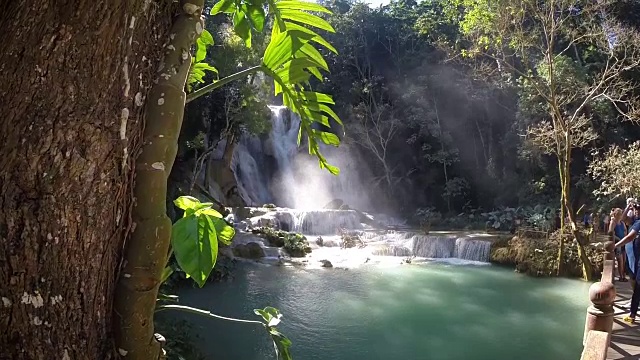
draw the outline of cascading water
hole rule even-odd
[[[456,239],[455,257],[466,260],[472,260],[479,261],[488,262],[490,258],[491,243],[489,241],[483,240],[463,238]]]
[[[335,176],[320,168],[316,158],[309,155],[305,148],[298,146],[298,134],[300,127],[300,118],[282,106],[270,106],[272,114],[272,125],[269,133],[261,136],[246,134],[242,136],[234,151],[232,166],[236,177],[239,193],[248,206],[261,206],[267,203],[273,203],[279,206],[306,210],[319,209],[334,199],[340,199],[350,206],[365,211],[371,208],[370,196],[372,195],[365,179],[370,179],[369,171],[364,162],[360,160],[356,151],[351,150],[348,144],[343,144],[338,148],[321,145],[321,150],[330,164],[340,167],[340,176]]]
[[[254,136],[243,136],[235,147],[231,165],[237,181],[239,194],[248,206],[259,206],[272,201],[271,196],[266,184],[267,180],[264,176],[264,170],[258,165],[258,161],[261,160],[262,149],[262,145],[259,139]]]
[[[430,259],[447,259],[451,258],[481,262],[489,262],[491,242],[476,235],[459,236],[448,234],[418,234],[407,231],[376,231],[361,223],[361,216],[358,212],[351,210],[319,210],[303,211],[292,209],[279,208],[274,210],[267,211],[263,214],[249,219],[250,225],[254,227],[267,226],[272,226],[285,230],[304,234],[310,237],[320,235],[327,241],[322,247],[335,247],[341,243],[340,231],[347,231],[353,234],[357,234],[365,245],[364,251],[372,255],[383,256],[397,256],[406,257],[411,256]]]
[[[315,237],[319,234],[324,240],[310,241],[316,249],[312,254],[330,255],[327,251],[345,254],[364,262],[369,261],[369,256],[388,256],[439,259],[454,258],[484,262],[489,260],[490,242],[481,239],[448,235],[427,235],[398,231],[373,232],[371,228],[362,223],[368,215],[352,210],[321,209],[326,203],[339,198],[346,204],[356,209],[365,210],[372,207],[369,198],[376,196],[363,179],[371,178],[368,170],[349,147],[344,145],[337,149],[328,147],[321,148],[328,162],[341,168],[340,176],[334,176],[319,167],[316,159],[299,149],[297,141],[301,120],[282,106],[271,106],[272,116],[272,126],[269,134],[261,136],[243,135],[235,148],[232,163],[241,197],[250,206],[261,206],[267,202],[288,208],[260,209],[261,214],[248,218],[245,222],[253,227],[270,226]],[[339,249],[342,240],[339,234],[344,230],[358,232],[364,248]]]

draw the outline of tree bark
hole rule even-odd
[[[593,276],[593,268],[584,248],[583,242],[589,242],[584,240],[584,237],[577,225],[571,204],[570,193],[570,185],[571,179],[570,174],[571,148],[567,147],[561,157],[560,162],[562,194],[562,207],[565,211],[569,219],[569,223],[573,237],[577,244],[578,253],[582,266],[583,278],[587,281],[591,281]],[[561,234],[561,241],[560,245],[559,256],[562,255],[564,239],[563,234]],[[560,264],[559,262],[559,269],[561,269]]]
[[[132,202],[132,167],[142,128],[142,106],[161,56],[160,39],[166,38],[171,18],[171,2],[159,2],[128,0],[40,0],[0,2],[0,32],[4,35],[0,65],[0,172],[0,359],[102,359],[114,357],[111,329],[113,295],[124,242],[131,228],[130,213]]]

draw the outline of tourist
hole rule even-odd
[[[638,220],[638,213],[640,210],[640,206],[630,203],[624,213],[622,218],[632,218],[628,215],[628,211],[632,209],[633,214],[631,216],[635,219],[626,236],[617,242],[616,242],[615,247],[621,247],[628,244],[632,244],[631,248],[627,247],[626,251],[629,262],[629,268],[631,275],[631,281],[633,289],[633,293],[630,306],[630,314],[623,319],[626,322],[634,324],[640,302],[640,286],[636,286],[638,281],[640,281],[640,271],[638,271],[637,256],[640,245],[640,241],[637,237],[640,232],[640,220]]]
[[[606,233],[608,231],[610,222],[612,221],[612,215],[608,214],[606,214],[603,219],[601,230]],[[620,209],[620,216],[622,216],[622,209]]]
[[[593,214],[589,213],[585,213],[584,216],[583,220],[584,222],[584,226],[585,228],[589,228],[589,224],[590,226],[592,219],[593,221]]]
[[[613,233],[614,241],[617,242],[623,239],[626,235],[626,225],[622,220],[623,210],[619,208],[614,208],[616,209],[612,209],[610,217],[610,225],[609,229],[614,229],[609,231],[610,234]],[[625,274],[626,268],[626,261],[625,247],[615,247],[615,253],[619,277],[619,281],[623,282],[627,281]]]
[[[630,242],[625,245],[625,251],[626,257],[627,271],[631,279],[631,283],[632,289],[635,285],[635,267],[637,258],[635,249],[633,244],[634,243]],[[630,197],[627,201],[627,205],[623,212],[622,216],[622,220],[630,231],[629,227],[630,228],[634,223],[637,218],[637,210],[635,209],[638,205],[636,200]]]

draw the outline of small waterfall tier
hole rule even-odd
[[[369,215],[353,210],[333,210],[327,209],[306,211],[284,208],[234,208],[228,220],[234,222],[240,231],[248,231],[252,228],[269,227],[306,235],[314,249],[326,251],[333,249],[339,252],[343,251],[355,255],[354,250],[366,259],[367,255],[395,257],[415,257],[427,259],[459,259],[480,262],[488,262],[490,258],[491,236],[476,234],[433,233],[426,235],[408,231],[381,230],[372,228]],[[360,243],[357,247],[341,250],[343,238],[341,234],[345,232],[351,236],[358,235]],[[322,239],[318,239],[318,234]]]
[[[373,254],[383,256],[413,256],[432,259],[455,258],[474,261],[484,262],[488,262],[490,258],[491,241],[467,236],[460,237],[448,235],[426,235],[416,234],[409,232],[393,232],[395,233],[384,234],[365,237],[367,242],[375,246]]]
[[[268,209],[262,209],[254,210],[248,215],[244,221],[251,227],[271,226],[282,230],[300,233],[307,235],[332,235],[339,234],[341,230],[359,230],[365,227],[361,222],[363,215],[355,210],[332,210],[328,209],[303,211],[301,210],[282,208]],[[244,216],[236,216],[236,220]]]

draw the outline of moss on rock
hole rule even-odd
[[[253,233],[267,240],[267,241],[271,246],[282,247],[292,257],[303,257],[312,251],[307,239],[303,234],[289,232],[281,230],[277,230],[270,227],[261,227],[252,230]]]

